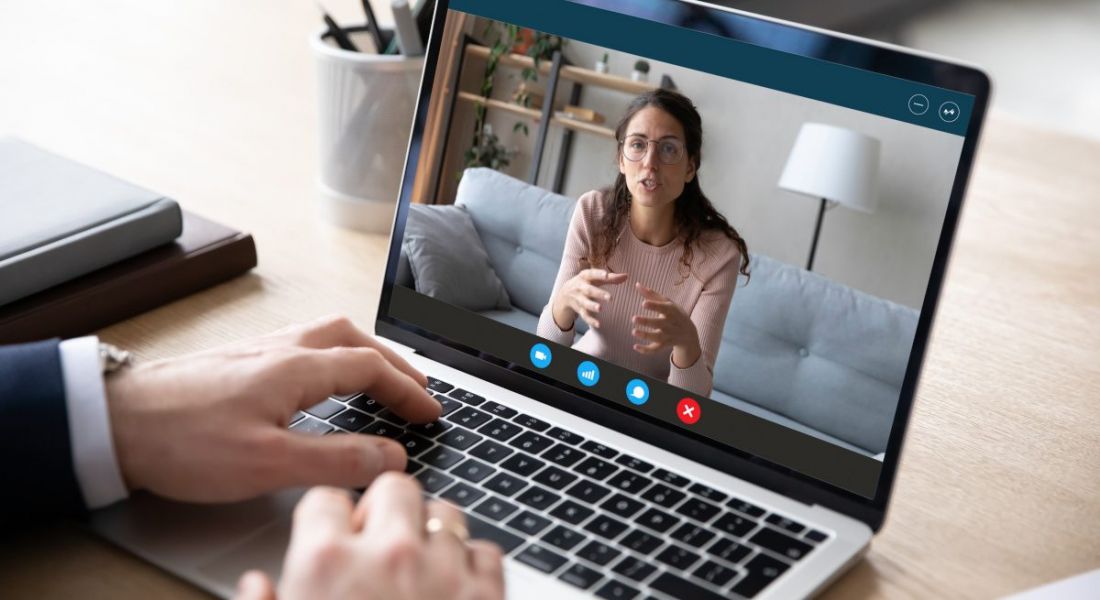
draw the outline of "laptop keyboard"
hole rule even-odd
[[[465,510],[471,536],[496,542],[510,558],[602,598],[623,599],[661,597],[711,599],[756,596],[829,536],[781,514],[770,512],[750,502],[672,472],[598,442],[430,376],[428,389],[443,406],[443,418],[433,423],[411,425],[364,394],[335,396],[295,415],[289,428],[304,434],[363,433],[391,437],[404,445],[408,455],[407,472],[419,480],[427,496],[448,501]]]

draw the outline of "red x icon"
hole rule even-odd
[[[701,418],[701,408],[698,402],[691,398],[685,397],[678,402],[677,409],[677,416],[684,424],[693,425]]]

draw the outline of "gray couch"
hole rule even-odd
[[[741,278],[726,322],[715,369],[713,399],[870,456],[884,452],[919,315],[912,309],[864,293],[763,255],[752,255],[750,284]],[[464,173],[455,202],[466,209],[511,302],[511,310],[484,310],[483,315],[533,333],[543,306],[547,303],[556,277],[575,200],[531,185],[489,169],[470,169]],[[414,287],[407,263],[399,266],[398,283]]]

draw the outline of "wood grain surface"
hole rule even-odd
[[[828,598],[995,597],[1100,567],[1100,242],[1100,143],[1051,133],[996,113],[988,121],[948,275],[887,523],[863,561],[824,592]],[[18,0],[0,3],[0,135],[12,134],[178,199],[187,209],[255,234],[260,266],[251,274],[100,332],[104,339],[134,350],[141,360],[170,356],[257,334],[328,313],[345,313],[365,327],[372,323],[388,238],[341,230],[323,222],[317,211],[316,90],[308,36],[319,28],[312,2],[189,0],[185,2]],[[0,546],[0,596],[43,598],[202,598],[205,594],[102,542],[70,522],[4,541]],[[352,19],[355,1],[326,2],[338,18]],[[378,150],[403,153],[403,146]]]

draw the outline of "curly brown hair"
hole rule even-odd
[[[675,202],[674,216],[677,234],[682,240],[684,248],[682,263],[689,274],[694,256],[694,248],[705,231],[718,231],[731,240],[740,252],[739,272],[749,277],[749,258],[746,242],[704,194],[700,186],[698,172],[701,163],[702,123],[701,117],[691,100],[679,93],[668,89],[656,89],[639,95],[630,103],[615,132],[617,142],[616,151],[618,158],[628,125],[634,116],[643,109],[651,106],[661,109],[676,119],[683,127],[685,134],[685,146],[688,158],[694,162],[696,173]],[[631,204],[631,197],[624,174],[619,173],[612,185],[602,190],[604,198],[609,200],[609,206],[596,230],[588,259],[591,265],[605,267],[628,217]]]

